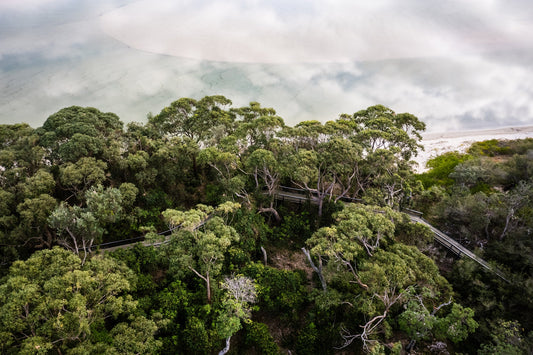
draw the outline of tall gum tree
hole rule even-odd
[[[72,349],[99,352],[116,353],[122,351],[114,346],[128,346],[133,353],[141,351],[145,345],[151,345],[154,351],[157,347],[154,338],[156,328],[154,322],[141,317],[119,324],[117,329],[111,329],[106,342],[100,343],[101,335],[108,333],[105,324],[113,325],[112,319],[136,312],[137,303],[128,293],[133,287],[135,280],[133,273],[125,266],[110,258],[100,255],[93,257],[83,265],[81,259],[76,255],[59,247],[36,252],[28,260],[14,262],[0,287],[0,349],[6,353],[16,349],[25,353],[42,353],[47,352],[64,353]],[[132,341],[125,341],[124,336],[126,332]],[[100,337],[92,337],[98,333]],[[127,333],[124,328],[129,328]]]
[[[420,142],[422,138],[421,134],[425,129],[425,124],[412,114],[406,113],[396,114],[393,110],[381,105],[376,105],[357,112],[352,115],[341,115],[342,119],[351,121],[355,126],[355,130],[353,134],[355,141],[361,144],[367,152],[372,152],[379,149],[387,149],[393,147],[399,147],[399,154],[404,160],[408,160],[417,155],[418,150],[422,148]]]
[[[111,147],[116,147],[115,143],[123,133],[123,124],[115,113],[104,113],[95,108],[87,107],[72,106],[64,108],[48,117],[41,128],[36,129],[40,137],[40,145],[47,149],[49,159],[54,163],[65,162],[74,162],[83,157],[92,157],[100,159],[104,159],[109,158],[109,153],[116,151]]]
[[[207,303],[212,303],[211,291],[212,280],[218,276],[221,272],[226,252],[234,242],[238,241],[240,237],[234,228],[227,224],[224,218],[241,207],[239,203],[227,202],[215,208],[199,204],[195,209],[184,211],[169,209],[163,212],[164,218],[174,230],[167,243],[163,244],[160,249],[162,253],[170,261],[170,271],[180,276],[191,272],[205,282]]]
[[[102,242],[102,238],[106,230],[106,226],[117,221],[122,217],[123,205],[123,200],[121,191],[116,188],[104,188],[101,184],[88,190],[85,194],[85,207],[67,205],[64,201],[53,211],[48,219],[49,225],[57,231],[57,242],[61,245],[78,255],[83,253],[82,263],[85,261],[94,244],[98,244]]]
[[[327,198],[331,201],[336,202],[348,195],[354,185],[358,171],[358,166],[361,159],[361,150],[359,146],[346,139],[340,138],[335,138],[326,142],[317,144],[313,150],[303,149],[299,149],[295,154],[290,161],[288,172],[293,184],[308,191],[312,199],[316,200],[318,207],[318,213],[321,217],[324,202]]]
[[[148,125],[153,126],[160,136],[169,138],[177,136],[187,137],[200,145],[205,144],[213,135],[213,129],[221,126],[231,128],[235,117],[229,113],[227,107],[231,104],[231,100],[219,95],[207,96],[199,100],[188,98],[181,98],[173,102],[162,110],[159,114],[148,119]]]
[[[271,108],[263,108],[258,102],[251,102],[248,107],[243,107],[232,110],[236,118],[236,125],[235,134],[239,141],[239,145],[246,150],[254,150],[260,148],[266,149],[268,147],[270,140],[274,139],[277,135],[285,126],[284,120],[280,117],[276,115],[276,111]]]

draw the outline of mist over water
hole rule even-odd
[[[343,19],[336,20],[345,9],[353,10],[353,3],[341,0],[319,1],[289,5],[270,3],[236,1],[227,12],[220,1],[150,1],[152,10],[148,11],[145,1],[106,1],[32,0],[33,7],[0,4],[0,123],[26,122],[37,128],[50,114],[70,105],[92,106],[104,111],[117,113],[124,122],[143,121],[148,113],[157,113],[171,102],[181,97],[201,98],[206,95],[224,95],[233,101],[234,107],[257,101],[266,107],[273,107],[288,124],[315,119],[321,121],[334,120],[342,113],[351,113],[375,104],[383,104],[398,112],[411,112],[427,123],[429,131],[449,131],[492,128],[532,124],[533,100],[533,36],[523,37],[529,29],[512,14],[529,13],[533,5],[520,1],[509,2],[508,22],[519,29],[513,31],[485,27],[484,21],[491,18],[490,8],[480,5],[479,22],[469,25],[477,28],[461,28],[465,22],[441,6],[433,8],[421,1],[410,1],[402,12],[396,12],[391,2],[383,1],[386,20],[392,27],[373,31],[373,26],[383,25],[375,8],[361,8],[359,12],[375,17],[355,27],[345,22],[346,32],[340,29]],[[487,33],[487,38],[468,39],[469,50],[458,38],[460,33]],[[397,35],[394,31],[408,19],[413,25]],[[249,17],[241,22],[234,11],[241,11]],[[159,21],[170,29],[165,35],[158,26]],[[330,13],[322,15],[323,3],[328,3]],[[321,31],[331,36],[322,38],[312,35]],[[228,29],[228,23],[234,23],[234,29]],[[522,35],[514,41],[513,33]],[[455,10],[463,6],[455,2]]]

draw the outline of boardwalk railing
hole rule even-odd
[[[413,222],[420,223],[425,225],[430,228],[434,235],[434,240],[454,254],[460,257],[466,257],[476,262],[485,269],[494,273],[505,281],[509,282],[501,271],[493,267],[484,260],[473,253],[458,242],[433,226],[429,222],[422,218],[422,212],[409,209],[403,209],[402,211],[408,215]],[[276,198],[293,202],[309,201],[309,195],[306,190],[284,187],[280,187],[279,191],[276,194]],[[353,202],[363,202],[359,199],[345,198],[344,201]],[[310,202],[314,202],[312,198]]]
[[[430,228],[435,237],[434,240],[454,254],[460,257],[466,257],[476,262],[485,269],[494,273],[505,281],[509,282],[501,271],[493,267],[484,260],[463,246],[458,242],[433,226],[423,218],[421,212],[409,209],[402,209],[410,218],[414,222],[423,224]],[[181,227],[181,225],[173,227],[166,231],[157,234],[167,236],[164,240],[156,242],[149,242],[145,241],[144,237],[140,237],[112,242],[101,244],[93,247],[92,249],[97,249],[109,251],[121,248],[128,248],[140,241],[144,241],[143,246],[159,246],[163,244],[168,243],[170,235],[172,231]],[[281,185],[275,195],[275,199],[292,202],[307,202],[316,203],[307,190],[282,186]],[[345,197],[341,199],[346,202],[354,202],[361,203],[363,200]],[[213,215],[211,215],[194,228],[196,230],[205,224]]]

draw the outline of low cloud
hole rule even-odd
[[[455,1],[434,3],[418,0],[399,2],[384,0],[363,3],[344,0],[245,1],[223,2],[219,0],[136,1],[128,0],[80,0],[77,7],[69,0],[34,0],[17,9],[9,2],[0,2],[0,20],[11,16],[9,21],[0,21],[0,40],[0,123],[28,122],[34,126],[40,126],[50,114],[70,105],[91,106],[116,113],[125,121],[143,121],[148,112],[157,113],[177,98],[221,94],[231,99],[237,107],[255,101],[276,109],[289,125],[304,120],[334,120],[342,113],[351,113],[375,104],[383,104],[399,112],[411,112],[426,122],[430,131],[442,131],[530,124],[533,111],[533,44],[525,32],[533,33],[533,29],[526,19],[533,16],[531,5],[526,1]],[[37,8],[48,15],[42,19]]]
[[[220,0],[196,1],[141,0],[106,14],[101,20],[102,27],[106,33],[134,48],[151,52],[213,61],[276,63],[350,61],[439,56],[452,57],[460,53],[476,53],[526,45],[527,35],[533,32],[533,24],[528,20],[527,13],[531,14],[531,9],[520,2],[484,1],[449,1],[437,4],[429,2],[410,0],[401,3],[389,0],[362,3],[348,0],[310,0],[298,8],[282,7],[277,3],[239,0],[230,2]]]

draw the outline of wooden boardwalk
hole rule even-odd
[[[468,249],[463,246],[458,242],[433,226],[419,215],[415,215],[408,212],[406,212],[410,218],[413,222],[420,223],[429,227],[434,234],[434,240],[447,249],[459,257],[466,257],[476,262],[480,265],[485,269],[494,273],[505,281],[509,282],[501,271],[491,265]]]
[[[405,209],[401,212],[405,213],[410,217],[411,221],[425,225],[433,232],[435,241],[457,256],[460,257],[466,257],[474,261],[480,265],[485,269],[494,273],[505,281],[509,282],[501,271],[491,265],[455,240],[436,228],[424,219],[423,220],[421,212]],[[281,187],[280,191],[277,192],[276,199],[284,201],[295,202],[306,202],[317,203],[314,199],[309,197],[305,190],[291,188]],[[344,199],[342,201],[363,203],[362,201],[357,199]]]
[[[407,214],[413,222],[425,225],[433,232],[435,241],[457,256],[460,257],[466,257],[474,261],[480,265],[485,269],[494,273],[502,279],[509,282],[501,271],[487,263],[486,261],[479,257],[455,240],[433,226],[428,222],[422,218],[422,213],[407,209],[402,210]],[[98,248],[101,252],[132,247],[137,243],[141,242],[143,246],[153,246],[157,247],[168,242],[172,231],[181,227],[177,226],[169,230],[158,234],[166,237],[162,240],[154,243],[144,240],[144,237],[135,238],[130,240],[120,241],[103,244],[94,247],[94,250]],[[279,200],[296,203],[305,203],[303,202],[317,203],[316,199],[312,198],[305,190],[285,187],[280,187],[274,198]],[[362,203],[360,199],[347,198],[343,198],[343,202],[349,202]],[[194,228],[196,230],[206,223],[212,216],[210,215],[206,220],[202,221],[199,225]]]

